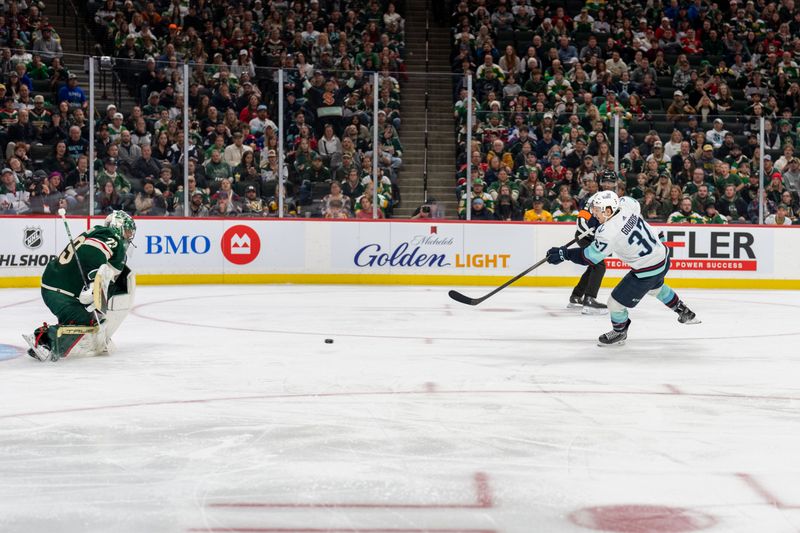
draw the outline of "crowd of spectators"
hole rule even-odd
[[[800,11],[793,0],[730,1],[684,0],[633,2],[627,0],[546,2],[534,0],[455,1],[450,17],[455,110],[458,144],[456,191],[461,219],[465,217],[469,201],[473,218],[500,220],[572,220],[596,190],[606,188],[637,198],[647,219],[675,223],[757,223],[759,215],[759,176],[763,169],[764,212],[767,223],[791,224],[800,218],[800,160],[795,156],[800,136]],[[472,144],[467,146],[467,106],[473,107]],[[615,117],[619,117],[618,162],[615,158]],[[766,147],[764,169],[759,168],[761,142]],[[472,190],[466,191],[467,164],[471,168]],[[473,99],[468,101],[467,78],[472,77]],[[760,117],[765,119],[764,136],[760,132]]]
[[[6,85],[0,85],[0,146],[5,163],[0,184],[0,213],[53,213],[61,206],[71,213],[89,212],[88,167],[95,165],[95,215],[119,208],[137,216],[184,214],[184,170],[188,170],[188,211],[191,216],[277,216],[279,176],[285,178],[285,216],[372,217],[373,158],[378,158],[378,216],[389,216],[399,201],[398,171],[402,164],[400,85],[404,77],[404,21],[397,2],[386,0],[345,0],[340,2],[247,0],[240,3],[108,0],[89,4],[86,17],[120,81],[134,100],[133,105],[90,110],[85,88],[60,63],[52,29],[37,16],[38,6],[11,1],[3,6],[5,18],[0,19],[0,70]],[[278,135],[278,68],[283,69],[284,133]],[[183,135],[183,94],[189,89],[189,137]],[[95,120],[95,161],[89,161],[89,122]],[[373,98],[378,98],[379,116],[373,121]],[[378,147],[371,146],[374,127],[378,128]],[[188,63],[189,77],[184,80],[183,65]],[[184,141],[188,146],[188,161],[184,161]],[[279,160],[281,137],[285,156]],[[374,87],[374,72],[379,74],[378,87]]]

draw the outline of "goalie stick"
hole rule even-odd
[[[66,219],[66,209],[60,208],[57,213],[61,218],[65,228],[73,254],[74,258],[76,262],[84,284],[84,289],[92,286],[92,282],[88,278],[85,273],[79,258],[75,244],[72,236],[71,231]],[[96,306],[92,311],[97,325],[102,335],[103,335],[105,348],[108,349],[108,343],[103,330]],[[94,302],[99,303],[97,299],[96,297]]]
[[[450,290],[448,294],[451,298],[458,302],[468,305],[474,306],[479,304],[514,283],[534,270],[546,262],[546,257],[519,274],[510,279],[484,296],[477,298],[471,298],[455,290]],[[563,246],[569,246],[575,243],[579,238],[584,236],[583,234],[578,237],[574,238],[564,245]]]

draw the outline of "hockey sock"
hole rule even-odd
[[[668,307],[673,310],[677,307],[680,302],[680,300],[676,293],[670,287],[665,284],[661,286],[661,287],[656,295],[657,298]]]
[[[614,331],[620,332],[625,331],[628,327],[631,321],[627,317],[627,313],[625,313],[625,318],[620,321],[612,317],[612,326]]]
[[[608,306],[612,325],[615,331],[622,331],[626,329],[629,323],[628,316],[628,309],[611,296],[608,302]]]

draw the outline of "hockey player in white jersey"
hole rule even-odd
[[[678,322],[685,324],[695,324],[700,322],[696,316],[663,281],[670,267],[668,250],[651,226],[640,215],[640,204],[630,197],[619,198],[613,191],[601,191],[594,196],[591,208],[593,214],[601,224],[596,230],[594,243],[585,248],[552,247],[547,253],[548,262],[555,265],[568,260],[580,265],[598,264],[612,253],[630,266],[631,270],[614,289],[608,301],[608,307],[613,329],[599,337],[599,344],[603,346],[624,344],[631,321],[628,317],[628,309],[636,306],[645,294],[651,294],[678,314]]]

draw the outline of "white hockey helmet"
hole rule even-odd
[[[126,242],[132,241],[135,235],[136,227],[134,220],[126,211],[116,210],[107,216],[104,222],[105,226],[115,229]]]
[[[592,207],[597,207],[604,213],[606,212],[606,208],[611,208],[614,214],[619,208],[619,203],[620,201],[618,196],[614,191],[608,190],[596,193],[592,198]]]

